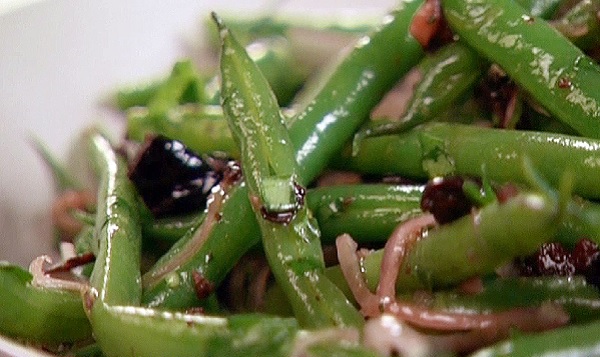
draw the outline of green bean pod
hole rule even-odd
[[[77,190],[82,189],[82,185],[66,167],[59,159],[52,154],[49,149],[42,141],[37,138],[32,138],[32,143],[36,151],[40,156],[45,164],[51,171],[55,187],[59,193],[68,189],[75,189]]]
[[[517,257],[529,255],[536,251],[541,244],[552,240],[558,229],[560,221],[558,209],[554,200],[542,195],[530,193],[523,193],[502,204],[490,204],[471,214],[449,223],[428,231],[427,236],[417,241],[409,251],[400,268],[396,286],[399,292],[417,289],[437,289],[452,286],[476,276],[485,276],[494,273],[495,269]],[[378,283],[384,250],[376,250],[362,259],[361,268],[369,288],[374,291]],[[339,275],[339,267],[330,268],[330,275]]]
[[[430,123],[398,135],[365,139],[362,144],[357,155],[353,157],[348,148],[340,166],[344,168],[372,174],[387,174],[392,173],[421,179],[452,174],[481,176],[485,171],[485,176],[492,182],[506,182],[529,183],[522,165],[525,156],[530,159],[535,169],[552,185],[556,187],[564,172],[572,172],[575,176],[574,193],[587,198],[595,199],[600,198],[600,188],[596,183],[600,179],[597,164],[600,160],[600,140],[543,132],[503,130],[456,124],[440,123]]]
[[[546,19],[553,19],[560,8],[564,4],[564,0],[517,0],[516,2],[521,6],[526,9],[528,9],[530,16],[539,17]]]
[[[295,319],[277,317],[255,314],[232,315],[226,318],[197,314],[188,314],[129,306],[110,306],[102,311],[103,329],[114,338],[111,345],[102,348],[103,354],[108,357],[128,357],[141,356],[148,357],[179,356],[183,357],[214,356],[228,356],[235,357],[258,356],[285,357],[298,353],[296,343],[308,334],[320,334],[319,330],[312,331],[300,330]],[[326,347],[319,343],[314,346],[319,351],[326,350],[329,355],[375,357],[376,353],[362,347],[356,342],[330,339]],[[313,346],[309,346],[306,356],[321,356],[322,354],[311,354]]]
[[[227,198],[220,212],[220,216],[225,218],[217,221],[208,233],[204,233],[199,229],[189,232],[176,243],[158,261],[143,277],[144,289],[143,304],[152,307],[162,307],[174,309],[183,309],[193,306],[203,305],[196,294],[192,274],[195,271],[199,273],[216,287],[245,252],[260,243],[260,229],[257,222],[253,217],[253,212],[248,197],[247,187],[240,185],[232,188],[227,194]],[[189,251],[188,244],[195,234],[208,234],[209,236],[198,251],[190,252],[192,258],[179,263],[179,255],[184,251]],[[176,268],[163,274],[164,267],[171,264],[174,260],[178,261]]]
[[[433,293],[431,303],[432,308],[450,311],[470,311],[481,313],[492,311],[500,311],[518,307],[527,307],[540,306],[545,303],[551,302],[562,306],[570,316],[570,323],[585,323],[600,317],[600,294],[596,288],[586,283],[585,279],[580,276],[570,277],[500,278],[484,283],[484,288],[482,292],[472,295],[466,295],[451,291],[441,291]]]
[[[242,153],[242,165],[250,199],[261,230],[263,247],[272,272],[285,293],[301,326],[308,327],[343,326],[360,326],[363,321],[362,317],[337,288],[323,273],[325,266],[320,241],[320,233],[313,218],[304,201],[305,190],[296,182],[296,163],[294,159],[294,152],[275,97],[262,73],[219,17],[213,15],[222,39],[221,60],[222,104],[232,131]]]
[[[226,355],[230,356],[261,355],[286,356],[289,351],[292,339],[297,329],[295,321],[291,319],[282,319],[259,316],[240,316],[228,318],[178,313],[130,306],[109,306],[95,312],[94,317],[103,322],[95,328],[104,336],[110,337],[106,344],[101,344],[103,353],[108,357],[161,356],[209,356]],[[257,337],[248,339],[250,335]]]
[[[95,233],[99,242],[99,249],[90,280],[90,288],[84,294],[84,303],[96,340],[105,352],[115,347],[114,339],[120,337],[120,331],[111,329],[110,324],[105,322],[110,306],[121,305],[134,306],[139,305],[142,294],[140,280],[141,240],[141,225],[137,205],[139,201],[135,188],[127,175],[127,165],[124,159],[118,156],[104,136],[94,133],[90,133],[90,150],[98,171],[100,180],[98,191],[98,197]]]
[[[165,115],[157,117],[146,108],[133,108],[127,112],[127,135],[128,139],[141,142],[149,135],[158,134],[183,142],[192,150],[199,153],[211,153],[217,151],[222,151],[235,158],[239,157],[239,152],[234,142],[220,107],[214,106],[185,105],[172,108]]]
[[[460,282],[471,276],[479,276],[493,273],[499,266],[510,261],[516,257],[529,255],[536,251],[542,243],[550,241],[554,236],[558,228],[560,220],[555,203],[543,196],[532,194],[523,194],[501,205],[491,204],[484,207],[472,215],[466,216],[452,223],[433,230],[414,247],[400,270],[397,286],[404,287],[403,276],[408,280],[416,278],[426,286],[449,286]]]
[[[170,108],[179,104],[203,102],[206,95],[203,88],[205,80],[197,74],[193,64],[189,59],[183,59],[176,62],[173,66],[169,75],[164,78],[134,85],[120,89],[114,94],[114,105],[119,109],[123,111],[137,107],[149,107],[154,115],[160,116],[167,112]]]
[[[259,66],[274,92],[278,101],[281,106],[287,106],[297,93],[308,76],[309,72],[293,53],[292,45],[286,36],[273,34],[254,39],[245,46],[246,50],[254,62]],[[214,77],[208,84],[206,91],[208,95],[207,104],[218,104],[220,100],[220,90],[217,84],[219,82],[218,77]]]
[[[597,84],[600,80],[600,67],[567,39],[561,35],[545,21],[529,16],[526,11],[511,0],[443,0],[442,4],[447,21],[460,38],[492,61],[500,65],[504,71],[553,115],[574,129],[582,135],[594,138],[600,138],[600,99],[597,89]]]
[[[113,95],[114,105],[118,110],[125,111],[134,107],[138,107],[147,106],[151,99],[157,92],[161,85],[163,85],[166,79],[162,79],[160,80],[154,80],[127,86],[118,89],[116,93]]]
[[[391,118],[378,119],[370,121],[355,134],[354,145],[356,148],[360,141],[366,137],[397,133],[401,132],[433,119],[463,96],[467,91],[471,90],[479,79],[484,75],[487,63],[471,48],[460,42],[454,42],[445,46],[439,50],[423,59],[417,68],[422,77],[415,89],[406,110],[399,119]]]
[[[593,241],[597,244],[600,244],[600,205],[596,202],[575,198],[569,205],[566,215],[557,234],[556,240],[567,247],[574,247],[580,239],[587,238]]]
[[[547,357],[598,356],[600,349],[600,321],[596,321],[585,324],[565,327],[533,335],[516,335],[508,340],[499,343],[491,347],[485,348],[471,354],[471,357],[492,357],[501,356],[528,357],[532,356]]]
[[[299,114],[289,119],[290,136],[296,151],[296,159],[300,169],[298,174],[301,182],[309,182],[327,166],[328,159],[344,146],[339,144],[346,141],[367,118],[371,110],[394,84],[419,61],[423,54],[421,46],[410,33],[410,25],[413,15],[423,2],[414,0],[402,0],[397,10],[385,18],[385,22],[377,31],[360,39],[351,53],[340,62],[333,73],[329,76],[316,95],[302,110]]]
[[[420,204],[423,186],[418,185],[362,184],[360,185],[327,186],[309,190],[307,196],[307,204],[317,220],[321,233],[321,239],[323,243],[334,243],[336,237],[344,233],[350,234],[357,242],[384,242],[398,224],[418,215],[422,214]]]
[[[298,183],[305,184],[312,181],[332,157],[351,137],[360,124],[368,117],[368,113],[386,91],[420,59],[424,52],[409,33],[410,21],[422,2],[414,0],[402,2],[396,11],[386,18],[385,24],[370,36],[363,39],[342,62],[324,86],[320,94],[300,117],[288,125],[290,138],[296,150],[296,159],[302,170],[298,176]],[[198,271],[214,285],[218,285],[241,256],[259,242],[259,229],[248,199],[247,187],[239,186],[230,192],[222,210],[222,217],[234,217],[218,221],[210,231],[205,243],[198,251],[191,252],[194,257],[144,290],[144,302],[150,306],[189,307],[190,302],[200,303],[194,292],[191,272]],[[160,266],[174,255],[171,250],[161,259]],[[152,269],[147,274],[152,275],[157,269]]]
[[[0,309],[0,332],[4,335],[36,344],[43,344],[56,347],[63,343],[71,343],[88,339],[91,335],[91,328],[84,311],[80,294],[76,292],[32,286],[32,275],[27,271],[17,266],[11,265],[5,262],[0,262],[0,301],[2,301],[2,309]]]
[[[144,222],[142,228],[144,239],[147,237],[154,240],[176,243],[181,238],[189,232],[195,230],[203,220],[202,213],[197,214],[193,214],[177,217],[171,217],[155,219],[151,219]]]
[[[420,202],[423,186],[419,185],[362,184],[352,185],[326,186],[307,190],[306,203],[318,222],[321,233],[321,241],[325,244],[334,242],[336,237],[343,233],[350,233],[357,242],[380,242],[386,239],[393,230],[396,225],[421,213]],[[153,239],[169,242],[175,242],[192,230],[195,230],[201,221],[199,213],[186,217],[178,217],[150,220],[143,223],[143,234]]]

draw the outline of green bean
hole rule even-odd
[[[452,29],[467,43],[501,67],[510,77],[530,94],[553,115],[584,136],[600,138],[600,101],[596,87],[600,77],[600,67],[567,39],[561,35],[546,22],[540,19],[533,19],[523,8],[516,6],[512,0],[474,0],[468,1],[442,0],[445,16]]]
[[[104,323],[98,327],[107,338],[106,344],[101,344],[102,350],[107,357],[146,356],[209,356],[226,355],[233,356],[256,355],[286,356],[289,351],[292,338],[296,331],[295,320],[249,316],[238,316],[227,318],[185,314],[126,306],[108,306],[94,315]]]
[[[188,105],[173,108],[163,116],[157,117],[153,115],[145,108],[135,108],[127,112],[127,135],[129,139],[142,142],[150,134],[159,134],[185,143],[191,150],[201,153],[211,153],[217,151],[223,151],[233,157],[239,157],[239,152],[234,143],[220,107],[216,106],[204,106]]]
[[[328,357],[332,356],[341,357],[380,357],[381,355],[373,351],[367,349],[354,346],[332,345],[331,342],[324,342],[322,343],[313,345],[308,348],[307,354],[312,357]]]
[[[174,64],[170,74],[166,78],[121,89],[114,95],[115,105],[120,110],[125,110],[136,107],[150,107],[153,114],[159,116],[163,115],[172,107],[184,103],[194,103],[203,102],[205,95],[203,87],[204,80],[197,74],[193,64],[190,60],[182,59]]]
[[[411,99],[404,113],[398,120],[383,119],[370,121],[355,134],[355,141],[353,145],[357,148],[361,140],[366,137],[397,133],[411,128],[434,118],[464,95],[467,91],[472,90],[475,84],[483,75],[485,71],[486,64],[474,50],[458,41],[446,46],[423,59],[417,68],[422,77],[415,89]]]
[[[149,101],[147,106],[151,114],[160,117],[164,116],[170,109],[184,101],[195,103],[201,101],[204,95],[202,86],[202,82],[197,74],[193,64],[190,60],[182,60],[175,63],[169,77],[158,87],[156,92]]]
[[[315,217],[321,232],[321,239],[324,244],[333,243],[338,235],[349,232],[357,242],[380,242],[386,239],[393,230],[396,225],[421,213],[420,203],[423,185],[359,184],[356,185],[326,186],[307,190],[306,201],[308,207]],[[157,219],[144,223],[143,233],[154,239],[174,242],[198,226],[200,219],[199,214],[188,217]]]
[[[160,87],[167,79],[162,79],[160,80],[154,80],[124,87],[119,89],[114,95],[114,98],[110,98],[109,100],[114,100],[114,104],[110,103],[120,110],[124,111],[131,108],[147,106]]]
[[[358,126],[367,119],[370,111],[403,74],[416,64],[423,55],[423,51],[419,43],[410,35],[409,28],[413,15],[421,5],[420,1],[405,0],[401,2],[398,8],[381,28],[370,36],[359,40],[354,50],[336,68],[335,72],[329,76],[316,95],[299,114],[290,119],[287,124],[290,129],[290,136],[296,151],[296,159],[300,168],[299,176],[302,182],[308,182],[326,167],[328,160],[343,147],[344,138],[351,137]]]
[[[307,204],[317,220],[321,233],[321,239],[323,243],[333,243],[336,237],[344,233],[352,235],[353,239],[363,243],[385,241],[399,223],[403,222],[422,213],[420,203],[423,185],[416,185],[361,184],[357,185],[324,187],[309,190],[307,196]]]
[[[550,277],[528,278],[500,278],[484,283],[483,291],[474,295],[466,295],[450,291],[434,292],[430,304],[434,308],[449,311],[472,311],[476,312],[499,311],[519,307],[526,307],[539,306],[545,303],[551,302],[562,306],[569,314],[571,323],[584,323],[598,318],[600,311],[600,295],[596,288],[587,284],[584,278],[580,276],[573,277]]]
[[[551,240],[557,231],[561,218],[555,202],[546,196],[530,193],[522,193],[501,205],[497,204],[488,204],[472,215],[465,216],[453,222],[429,231],[426,238],[419,240],[408,253],[399,272],[396,286],[399,291],[409,291],[419,288],[433,289],[452,286],[475,276],[484,276],[494,273],[495,269],[517,257],[531,254],[543,243]],[[362,262],[361,268],[370,289],[374,290],[378,283],[384,250],[378,250],[365,257]],[[339,274],[335,270],[329,273],[333,275]]]
[[[586,356],[597,356],[600,350],[600,322],[596,321],[587,324],[565,327],[534,335],[516,335],[506,341],[501,342],[491,347],[480,350],[471,355],[473,357],[484,357],[505,356],[524,357],[528,356],[551,357]]]
[[[191,274],[195,271],[216,286],[224,279],[227,273],[236,263],[243,254],[260,242],[260,230],[255,219],[248,219],[253,217],[252,208],[247,197],[247,188],[243,186],[235,186],[227,193],[228,197],[219,213],[224,219],[217,220],[209,232],[205,232],[200,228],[187,234],[159,259],[157,263],[143,276],[144,290],[143,304],[153,307],[160,307],[179,309],[203,304],[196,295],[194,284]],[[197,234],[208,235],[200,249],[196,251],[190,251],[189,243]],[[181,260],[181,254],[188,255],[192,258]],[[175,268],[164,269],[176,262]]]
[[[309,70],[294,56],[292,45],[287,36],[275,33],[267,33],[262,36],[254,38],[254,35],[244,34],[249,37],[246,47],[247,51],[253,60],[261,69],[267,80],[270,84],[281,106],[286,106],[293,98],[298,91],[309,74]],[[218,85],[218,77],[214,77],[208,84],[206,89],[207,95],[207,99],[206,104],[218,104],[220,99],[220,89]]]
[[[93,225],[85,225],[79,233],[74,237],[73,242],[74,243],[76,252],[79,254],[90,252],[96,255],[99,249],[97,241],[95,235],[95,229]]]
[[[234,315],[227,318],[178,313],[130,306],[110,306],[103,310],[102,318],[104,322],[103,327],[111,337],[110,345],[101,349],[107,357],[124,357],[143,356],[147,357],[178,356],[229,356],[233,357],[256,356],[264,356],[283,357],[292,355],[295,342],[310,333],[319,334],[319,330],[309,332],[298,329],[295,319],[272,317],[254,314],[246,315]],[[373,352],[346,341],[330,339],[328,350],[333,353],[339,350],[342,356],[375,356]]]
[[[283,288],[301,326],[308,327],[343,326],[361,326],[363,318],[338,289],[323,274],[325,266],[320,241],[320,233],[304,202],[304,190],[296,181],[296,166],[293,149],[289,144],[290,140],[275,96],[261,72],[222,21],[215,14],[214,18],[219,30],[222,42],[221,57],[222,102],[230,127],[242,153],[242,165],[250,199],[253,204],[254,211],[261,230],[264,250],[275,278]]]
[[[484,171],[487,178],[493,182],[507,182],[528,183],[527,178],[522,168],[522,160],[526,156],[530,159],[534,167],[550,184],[555,186],[566,171],[575,173],[574,193],[592,199],[600,198],[600,192],[596,184],[598,175],[596,164],[600,158],[598,154],[599,140],[558,134],[528,131],[514,131],[444,123],[429,123],[399,135],[365,139],[357,155],[353,158],[348,149],[344,155],[341,167],[371,174],[398,174],[413,178],[425,178],[452,174],[481,176]],[[381,161],[382,156],[387,158]]]
[[[442,113],[466,94],[474,89],[475,85],[483,76],[490,63],[474,50],[461,41],[456,41],[445,46],[424,58],[417,67],[421,77],[404,112],[399,119],[393,118],[384,118],[371,121],[364,125],[355,135],[353,146],[356,150],[360,141],[366,137],[397,133],[404,131],[422,123],[438,118]],[[531,16],[538,16],[546,19],[551,17],[556,11],[560,1],[526,1],[522,0],[517,2],[527,9]],[[521,114],[521,103],[519,99],[511,117],[503,127],[514,127]]]
[[[196,229],[201,223],[203,219],[202,214],[191,214],[191,215],[153,219],[143,223],[142,231],[143,233],[144,239],[147,237],[154,240],[164,241],[173,243],[177,241],[187,233]]]
[[[56,347],[63,343],[71,343],[88,339],[91,335],[91,329],[82,305],[80,294],[76,292],[35,286],[32,285],[32,274],[19,267],[1,261],[0,266],[0,301],[2,301],[2,309],[0,309],[0,331],[4,335],[34,343],[38,343]]]
[[[539,17],[546,19],[550,19],[554,18],[556,14],[564,3],[564,0],[517,0],[516,2],[521,6],[526,9],[528,9],[530,16]]]
[[[365,37],[342,62],[309,107],[288,125],[290,138],[296,150],[296,160],[303,171],[298,174],[298,182],[303,185],[311,181],[351,136],[383,94],[422,56],[422,50],[409,33],[410,21],[422,2],[414,0],[402,2],[396,11],[388,17],[386,23],[369,37]],[[213,284],[218,285],[238,259],[250,248],[258,243],[259,229],[248,200],[247,187],[239,186],[228,193],[228,198],[221,209],[222,217],[231,217],[217,222],[208,233],[208,237],[200,250],[189,253],[194,256],[167,274],[156,274],[160,267],[151,270],[144,276],[153,278],[145,280],[144,302],[150,306],[187,307],[190,302],[198,303],[191,280],[191,272],[196,271]],[[167,253],[160,266],[166,261],[177,259],[172,251]]]
[[[127,177],[127,165],[124,159],[117,156],[110,143],[101,135],[93,133],[90,136],[91,153],[99,173],[100,181],[98,192],[98,205],[95,229],[95,233],[99,242],[99,248],[98,253],[90,281],[91,288],[86,297],[88,309],[92,309],[92,315],[106,304],[117,305],[139,305],[141,297],[140,276],[141,228],[137,207],[138,199],[134,186]],[[95,331],[97,326],[92,316],[91,321]],[[102,336],[96,336],[100,341]]]
[[[32,138],[32,142],[35,150],[39,154],[46,165],[51,171],[56,189],[60,192],[69,189],[81,189],[82,185],[77,180],[67,169],[64,164],[59,161],[50,151],[48,147],[37,138]]]
[[[78,348],[74,351],[72,353],[74,357],[102,357],[104,356],[99,346],[95,343],[89,345],[79,348]]]
[[[568,208],[568,212],[557,234],[556,240],[567,247],[574,247],[579,240],[583,238],[587,238],[593,241],[597,244],[600,244],[600,205],[595,202],[575,198],[570,204]]]

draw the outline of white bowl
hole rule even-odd
[[[118,86],[166,74],[177,58],[192,55],[202,40],[202,20],[213,10],[246,16],[250,13],[266,13],[270,11],[338,17],[347,15],[347,11],[358,10],[369,16],[382,14],[394,4],[395,0],[298,0],[285,2],[269,0],[223,0],[219,1],[197,0],[106,0],[90,1],[68,0],[46,0],[3,12],[0,6],[0,259],[26,266],[34,257],[55,250],[49,216],[49,209],[53,194],[51,177],[29,142],[32,136],[41,139],[62,161],[78,150],[73,144],[78,132],[92,123],[99,123],[116,133],[122,123],[98,104],[100,99]],[[27,355],[0,339],[0,355],[16,356]]]

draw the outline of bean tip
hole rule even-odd
[[[223,38],[223,37],[228,30],[223,20],[215,11],[211,12],[211,16],[219,31],[221,38]]]

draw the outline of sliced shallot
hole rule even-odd
[[[52,264],[52,259],[45,254],[34,259],[29,266],[29,270],[33,277],[31,284],[34,286],[42,288],[56,289],[78,291],[84,292],[89,286],[86,282],[80,281],[60,279],[53,277],[45,272],[45,264]]]

